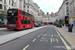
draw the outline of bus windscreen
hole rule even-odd
[[[18,9],[10,9],[7,11],[8,23],[11,24],[16,24],[18,16]]]

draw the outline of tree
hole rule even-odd
[[[40,22],[43,23],[43,21]]]
[[[57,18],[55,22],[58,22],[58,20]]]

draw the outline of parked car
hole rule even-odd
[[[41,23],[37,23],[39,24],[40,27],[41,25]]]
[[[39,27],[39,24],[38,23],[34,23],[35,28],[36,27]]]
[[[41,24],[41,26],[44,26],[46,24]]]

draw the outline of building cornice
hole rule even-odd
[[[33,5],[28,3],[23,3],[26,5],[31,5],[35,10],[39,12]]]

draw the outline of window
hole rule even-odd
[[[12,12],[14,16],[18,16],[18,10],[16,9],[9,9],[8,12],[7,16],[8,14],[8,16],[12,16]]]
[[[26,11],[29,12],[29,10]]]
[[[14,3],[12,0],[12,5],[13,7],[13,3]]]
[[[0,0],[1,1],[3,0]]]
[[[29,3],[29,0],[26,2]]]
[[[27,24],[27,21],[25,20],[21,20],[22,25],[23,24]]]
[[[21,23],[24,24],[30,24],[30,21],[22,20],[21,19]]]
[[[24,15],[28,14],[27,13],[21,10],[20,9],[20,14]]]
[[[26,7],[29,8],[29,6]]]
[[[25,0],[24,0],[24,4],[25,2]]]
[[[4,10],[6,10],[6,6],[4,6]]]
[[[2,4],[0,4],[0,9],[2,9]]]
[[[14,2],[14,6],[16,7],[16,2]]]
[[[24,7],[25,9],[25,4]]]
[[[9,1],[9,6],[10,4],[10,0]]]
[[[6,4],[6,0],[4,0],[5,5]]]
[[[74,8],[75,6],[75,0],[74,2]]]
[[[30,21],[27,21],[27,24],[30,24]]]
[[[20,14],[28,16],[34,18],[34,16],[21,10],[20,9]]]
[[[67,10],[69,10],[69,7],[67,7]]]
[[[66,4],[68,7],[69,3],[69,2],[67,2]]]

